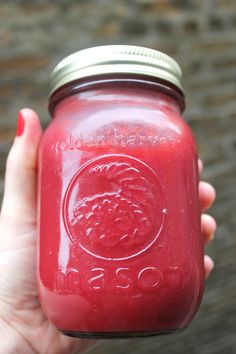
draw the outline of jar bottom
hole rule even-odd
[[[116,339],[120,338],[120,339],[124,338],[141,337],[147,337],[161,335],[168,334],[172,334],[183,331],[185,329],[183,328],[181,329],[176,329],[152,331],[128,332],[79,332],[65,331],[61,330],[62,333],[67,336],[79,338],[100,339]]]

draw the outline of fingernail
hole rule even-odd
[[[207,255],[204,255],[205,272],[205,278],[207,279],[211,272],[213,271],[214,267],[214,263],[212,259]]]
[[[23,116],[21,112],[21,110],[18,114],[17,127],[16,136],[19,137],[22,135],[23,135],[25,126],[25,121]]]
[[[210,241],[211,241],[215,238],[215,234],[214,233],[210,235],[209,240]]]
[[[206,273],[205,278],[206,279],[211,275],[214,269],[214,264],[212,268],[213,269],[211,269]]]

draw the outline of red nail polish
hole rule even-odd
[[[18,137],[22,135],[23,135],[25,126],[25,121],[23,116],[21,112],[18,113],[17,127],[16,136]]]

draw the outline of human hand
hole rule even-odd
[[[94,341],[76,339],[67,337],[61,334],[46,318],[37,297],[35,261],[35,247],[37,231],[36,222],[37,152],[42,130],[36,113],[28,109],[23,109],[20,114],[18,121],[18,133],[8,157],[6,171],[4,198],[0,218],[0,331],[2,335],[0,344],[1,352],[6,353],[31,353],[64,354],[81,352],[89,347]],[[215,192],[212,186],[205,182],[199,182],[200,202],[202,211],[206,211],[214,201]],[[212,239],[216,228],[216,224],[213,218],[206,214],[202,214],[202,233],[206,244]],[[213,268],[213,261],[206,255],[204,259],[206,277]],[[202,170],[202,163],[199,161],[199,170]]]
[[[96,341],[74,339],[62,335],[45,317],[37,297],[36,278],[36,250],[35,250],[37,233],[36,222],[37,152],[42,132],[38,117],[34,112],[28,109],[24,109],[19,113],[17,134],[15,140],[8,157],[6,169],[4,198],[0,218],[0,331],[1,335],[0,352],[5,354],[12,353],[26,354],[30,353],[60,354],[81,353]]]

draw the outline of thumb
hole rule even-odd
[[[8,223],[35,223],[36,215],[37,173],[37,155],[39,143],[42,133],[42,129],[37,114],[33,111],[29,109],[22,109],[19,113],[18,117],[17,132],[13,145],[9,153],[6,166],[5,185],[1,217]]]

